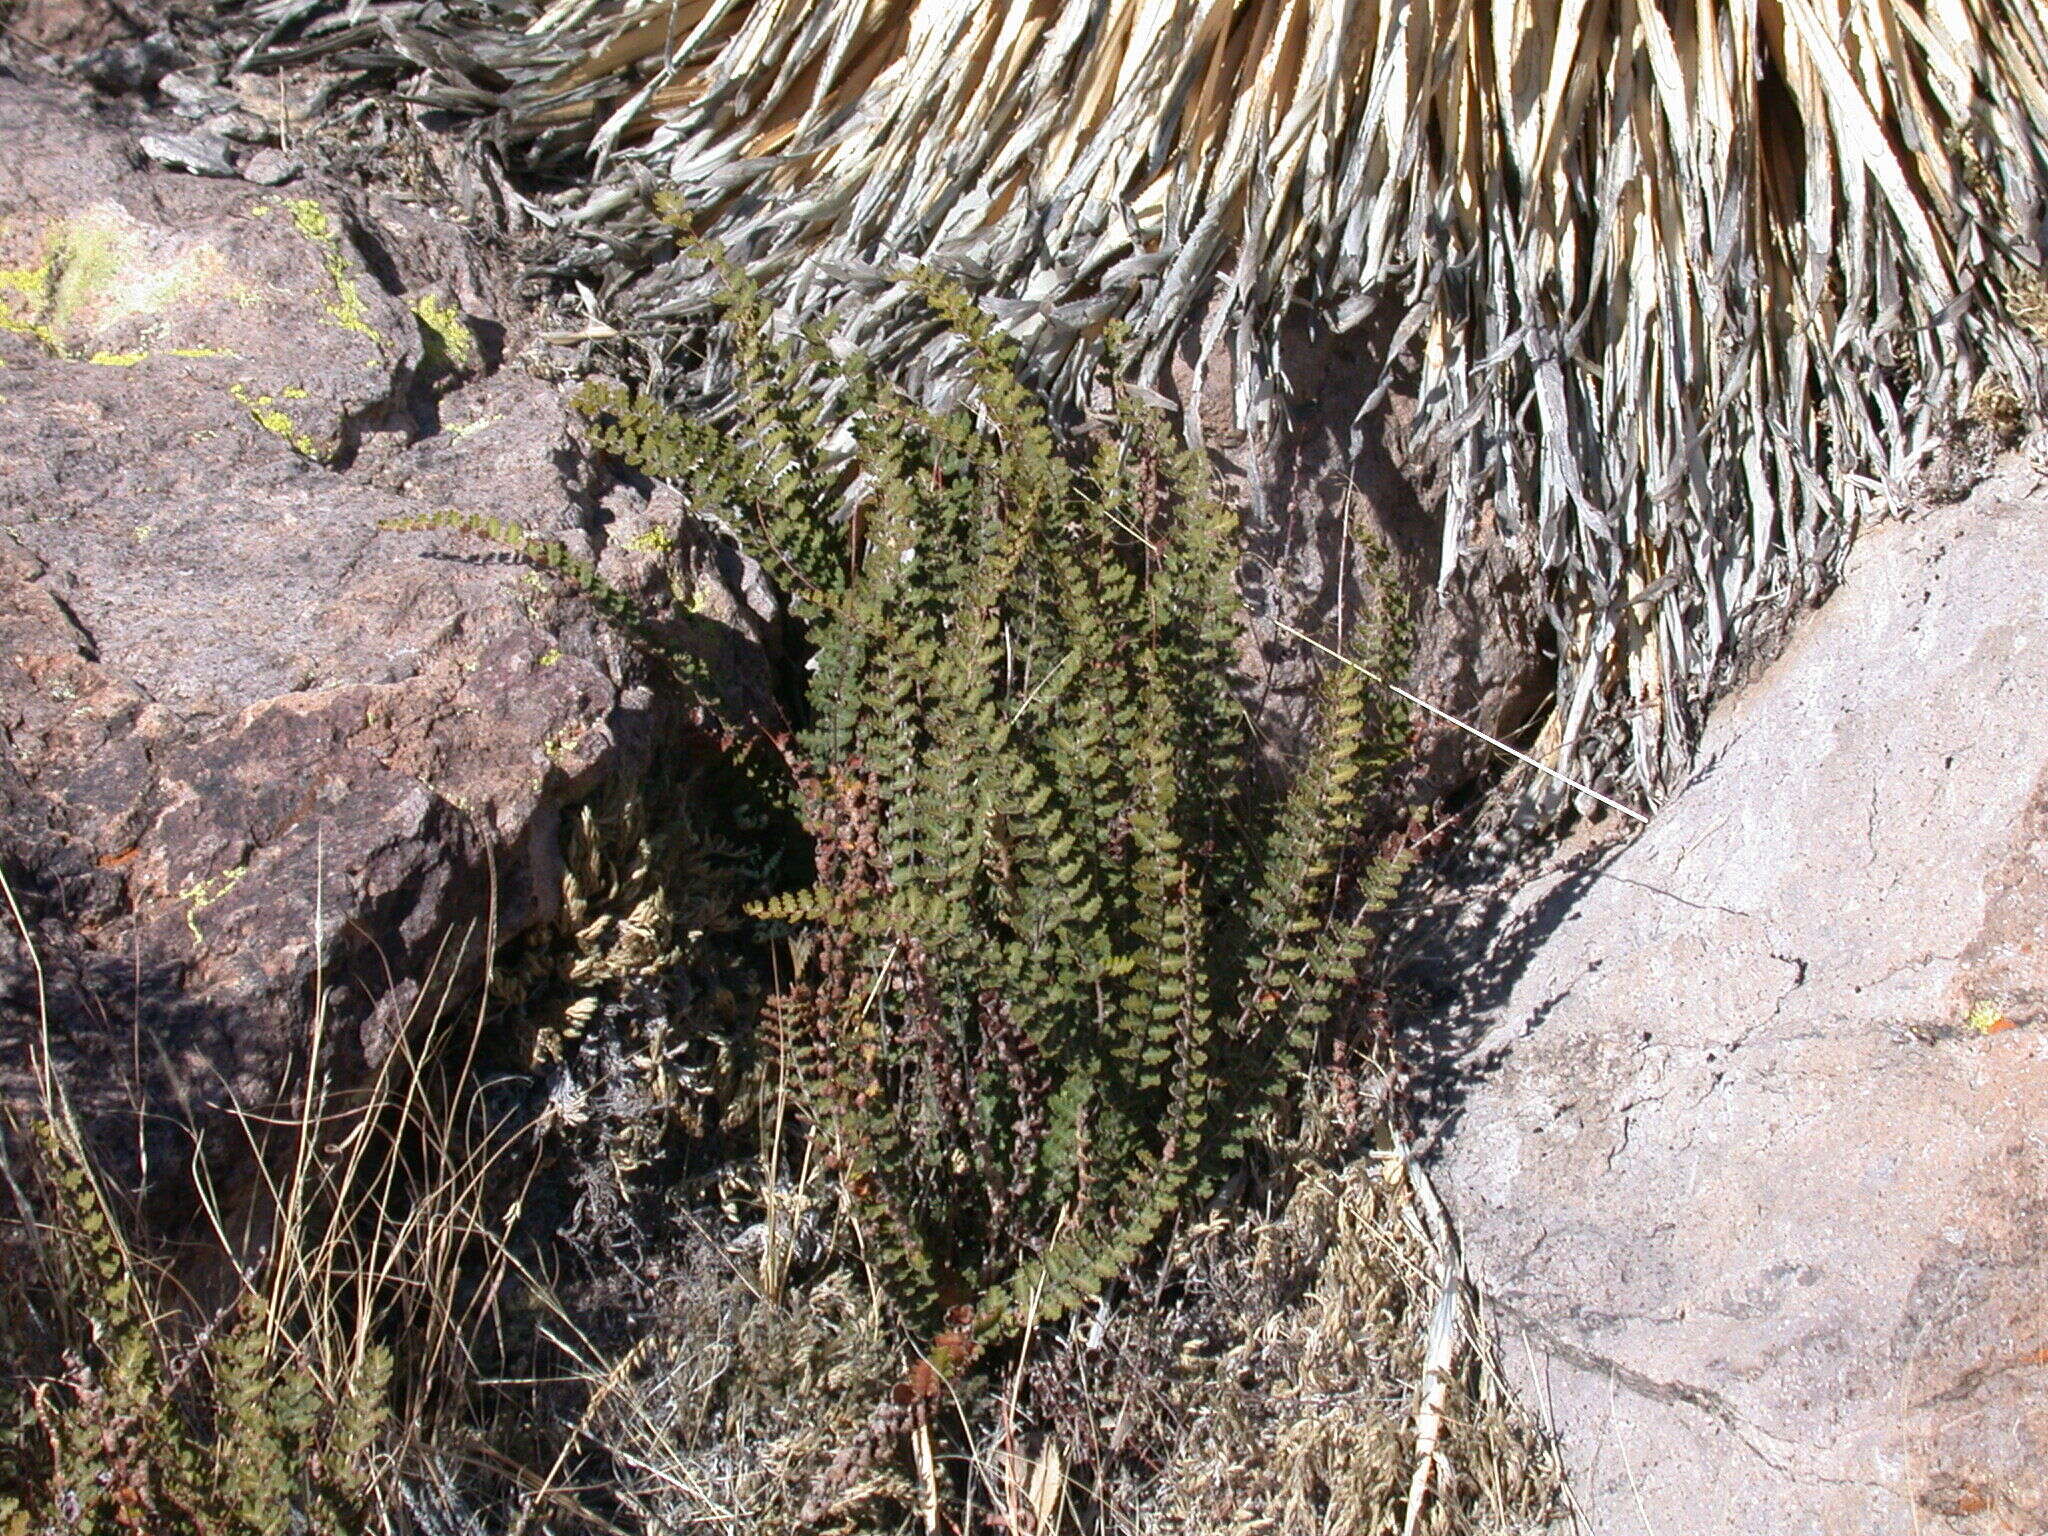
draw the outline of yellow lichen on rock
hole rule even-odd
[[[480,359],[480,351],[475,336],[459,307],[429,291],[418,298],[412,307],[425,335],[429,357],[454,372],[467,373],[475,370]]]
[[[37,253],[33,263],[0,270],[0,329],[29,337],[53,357],[74,358],[92,341],[126,323],[162,319],[208,293],[234,290],[224,255],[210,243],[193,241],[168,254],[156,248],[146,228],[118,203],[104,201],[36,230],[0,230],[5,245],[30,246]],[[147,349],[123,347],[88,351],[86,361],[147,357]],[[181,348],[179,355],[217,355],[211,348]]]
[[[369,339],[382,352],[388,349],[387,339],[370,323],[369,312],[343,252],[341,237],[325,207],[311,198],[286,199],[281,205],[299,234],[316,246],[334,294],[323,307],[326,317],[339,328]]]
[[[244,407],[255,424],[284,441],[302,456],[317,462],[325,462],[332,458],[338,444],[323,444],[310,435],[281,407],[276,397],[255,392],[239,381],[229,389],[234,400]],[[283,392],[285,398],[305,398],[307,391],[288,389]]]

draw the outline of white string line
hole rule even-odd
[[[1445,722],[1471,735],[1552,779],[1646,825],[1650,819],[1648,815],[1616,800],[1584,783],[1574,779],[1384,678],[1347,656],[1276,617],[1272,622],[1278,628]]]

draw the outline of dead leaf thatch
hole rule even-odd
[[[1020,342],[1036,377],[1077,399],[1108,319],[1129,321],[1141,365],[1158,371],[1200,315],[1204,355],[1228,348],[1242,422],[1271,429],[1288,403],[1276,317],[1303,301],[1340,329],[1375,322],[1418,374],[1420,450],[1444,469],[1446,571],[1485,511],[1547,571],[1559,654],[1557,711],[1543,749],[1609,781],[1659,788],[1686,764],[1700,705],[1746,629],[1825,589],[1855,524],[1882,506],[1946,414],[1991,374],[2038,399],[2038,360],[2018,315],[2038,291],[2048,150],[2048,4],[2035,0],[557,0],[546,8],[410,0],[325,13],[317,0],[269,0],[265,50],[282,59],[333,48],[398,54],[426,71],[420,99],[482,115],[489,141],[528,166],[579,164],[586,191],[533,210],[563,234],[559,273],[584,279],[612,324],[647,335],[695,335],[719,280],[679,255],[648,203],[663,188],[759,279],[790,323],[838,315],[841,341],[927,382],[948,376],[948,342],[896,276],[925,263],[967,280]]]

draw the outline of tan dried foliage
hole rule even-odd
[[[944,380],[956,360],[895,277],[923,263],[965,278],[1022,344],[1033,374],[1079,397],[1105,320],[1127,318],[1155,371],[1206,315],[1197,351],[1230,351],[1241,418],[1269,427],[1288,403],[1278,358],[1282,315],[1303,300],[1339,329],[1376,321],[1415,380],[1423,451],[1444,468],[1446,571],[1489,510],[1549,571],[1559,641],[1558,714],[1544,748],[1624,782],[1656,787],[1685,762],[1702,702],[1741,635],[1825,587],[1850,534],[1994,367],[2035,399],[2041,378],[2031,344],[2048,130],[2048,11],[2039,0],[1268,0],[1128,0],[1088,6],[1017,0],[561,0],[494,54],[512,84],[492,97],[498,131],[542,157],[594,151],[674,189],[698,230],[744,259],[789,321],[844,314],[843,340],[927,380]],[[629,229],[646,199],[605,188],[561,226],[603,236],[593,268],[628,329],[658,334],[707,311],[718,279],[665,259]]]

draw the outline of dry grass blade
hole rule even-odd
[[[324,1005],[270,1106],[237,1105],[225,1082],[212,1108],[188,1108],[178,1198],[211,1234],[160,1229],[121,1172],[100,1166],[108,1109],[104,1065],[50,1057],[47,1012],[36,1060],[39,1098],[0,1102],[0,1133],[28,1152],[26,1169],[0,1144],[10,1209],[0,1213],[0,1252],[30,1255],[0,1326],[11,1364],[0,1376],[0,1399],[31,1401],[36,1416],[0,1427],[0,1526],[41,1531],[43,1514],[98,1530],[106,1505],[123,1511],[120,1525],[169,1531],[303,1529],[315,1535],[410,1528],[399,1507],[444,1449],[449,1427],[480,1405],[477,1355],[505,1332],[499,1310],[512,1257],[508,1239],[533,1168],[527,1139],[486,1108],[474,1067],[481,1017],[450,1005],[476,987],[471,945],[451,934],[371,1080],[344,1091],[332,1085]],[[17,914],[16,930],[33,958],[33,932]],[[82,1090],[98,1122],[73,1107]]]
[[[1424,1176],[1397,1135],[1366,1155],[1331,1159],[1263,1217],[1234,1214],[1183,1232],[1169,1260],[1172,1290],[1147,1302],[1135,1295],[1113,1311],[1099,1341],[1067,1339],[1036,1378],[1040,1391],[1059,1404],[1058,1382],[1070,1380],[1066,1444],[1099,1454],[1103,1438],[1123,1441],[1128,1461],[1091,1490],[1102,1528],[1135,1536],[1206,1536],[1213,1532],[1421,1532],[1528,1536],[1551,1527],[1560,1485],[1540,1438],[1509,1400],[1493,1367],[1492,1347],[1456,1247]]]

